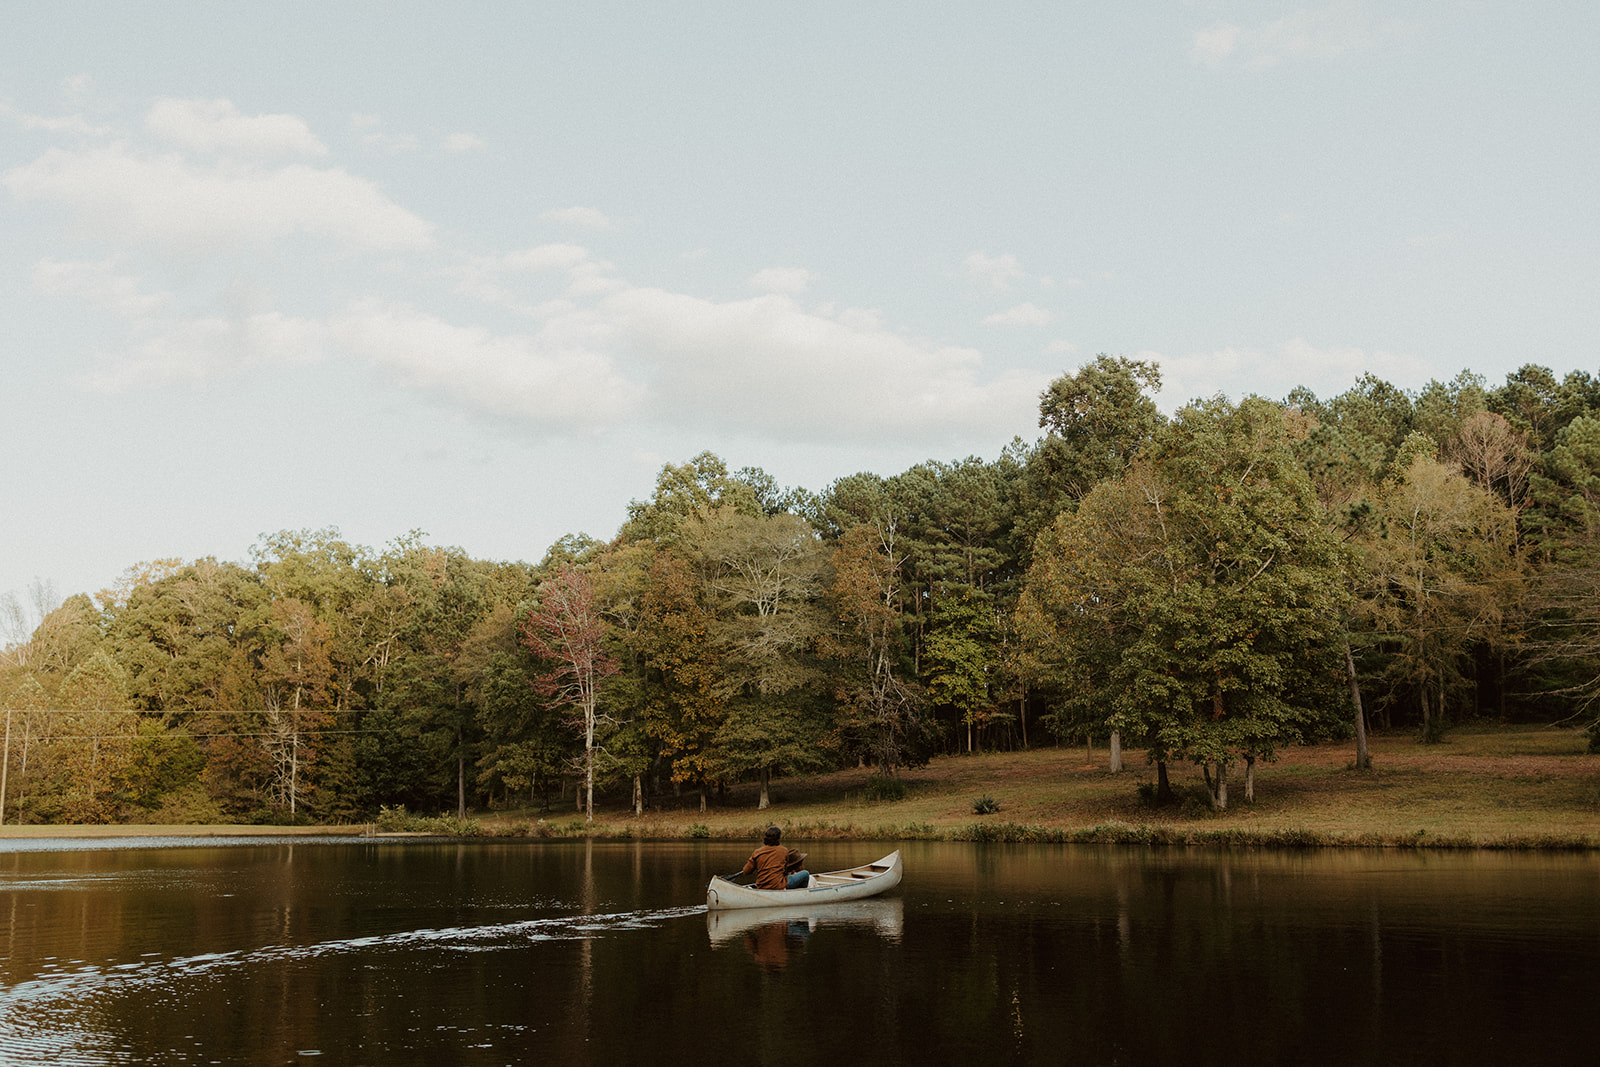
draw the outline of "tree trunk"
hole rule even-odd
[[[1092,738],[1092,734],[1086,732],[1085,738],[1086,748],[1086,764],[1092,764],[1093,760]]]
[[[759,773],[759,795],[758,810],[765,810],[770,806],[769,791],[769,767],[763,766]]]
[[[633,812],[636,817],[643,814],[643,796],[642,775],[635,775],[633,785]]]
[[[1161,805],[1173,802],[1175,795],[1171,787],[1165,760],[1157,760],[1157,767],[1158,779],[1156,795],[1156,804]]]
[[[1344,649],[1347,671],[1353,705],[1356,743],[1356,769],[1361,770],[1372,769],[1368,747],[1365,718],[1357,673],[1349,643],[1345,642]]]
[[[699,812],[704,815],[708,809],[708,796],[705,784],[702,782],[699,788]]]
[[[0,825],[3,825],[9,763],[10,731],[11,727],[12,711],[8,709],[6,713],[6,719],[3,756],[0,756]]]
[[[597,717],[594,701],[591,699],[585,709],[585,753],[584,760],[586,802],[585,806],[586,822],[593,824],[593,801],[595,758],[595,732]]]
[[[465,770],[464,749],[462,731],[458,724],[457,737],[458,759],[458,818],[462,820],[466,819],[465,782]]]
[[[1113,730],[1111,734],[1109,746],[1110,752],[1108,768],[1111,773],[1120,773],[1123,769],[1122,748],[1120,731]]]
[[[1227,772],[1228,766],[1226,761],[1218,760],[1215,765],[1216,773],[1214,780],[1211,773],[1210,764],[1203,765],[1208,792],[1210,793],[1213,810],[1219,812],[1227,809]]]
[[[1246,772],[1245,779],[1245,799],[1247,803],[1254,803],[1254,769],[1256,757],[1252,754],[1245,757]]]

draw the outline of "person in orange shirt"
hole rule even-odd
[[[809,879],[809,872],[803,869],[805,854],[780,846],[781,830],[775,826],[769,826],[763,836],[763,843],[749,858],[741,871],[740,875],[756,873],[755,886],[759,889],[779,890],[804,886]]]

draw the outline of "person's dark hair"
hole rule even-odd
[[[763,837],[763,844],[769,846],[776,845],[780,842],[781,832],[777,826],[769,826],[766,830]]]

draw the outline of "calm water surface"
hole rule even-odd
[[[706,914],[703,891],[710,874],[738,868],[750,847],[724,844],[254,840],[157,842],[0,841],[0,1063],[449,1064],[582,1063],[982,1063],[1189,1064],[1600,1063],[1600,856],[1357,852],[1293,853],[907,844],[905,883],[890,898],[805,912]],[[889,845],[807,843],[813,870],[876,859]]]

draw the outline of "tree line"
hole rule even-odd
[[[1493,388],[1472,372],[1410,393],[1368,374],[1339,396],[1197,400],[1168,417],[1157,409],[1158,366],[1105,355],[1054,381],[1041,397],[1038,439],[1016,439],[993,460],[928,461],[896,475],[850,474],[818,492],[782,488],[761,468],[733,469],[710,452],[666,467],[612,539],[566,536],[537,565],[479,560],[411,532],[379,551],[345,542],[335,529],[263,535],[245,562],[160,560],[131,567],[114,588],[59,603],[36,583],[31,605],[1,597],[0,705],[6,710],[0,817],[15,822],[360,820],[388,806],[435,810],[569,803],[592,813],[595,791],[630,798],[636,812],[670,797],[705,808],[735,783],[755,782],[764,808],[772,776],[870,764],[883,784],[935,755],[1086,739],[1104,743],[1116,769],[1125,747],[1144,751],[1164,796],[1173,760],[1201,765],[1214,807],[1226,807],[1233,773],[1252,797],[1256,766],[1292,744],[1350,736],[1365,767],[1368,723],[1438,739],[1450,724],[1473,718],[1582,721],[1600,746],[1600,567],[1600,381],[1527,365]]]

